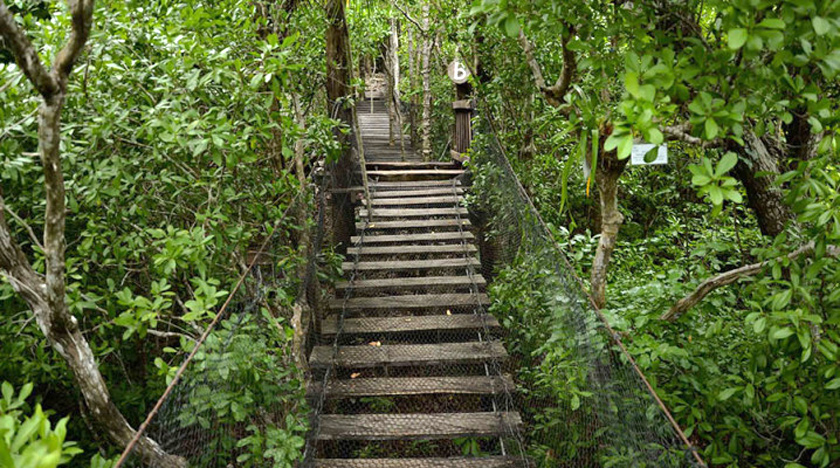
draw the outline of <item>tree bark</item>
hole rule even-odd
[[[768,236],[775,236],[783,232],[785,228],[793,219],[793,214],[789,207],[784,201],[784,195],[780,187],[773,184],[780,173],[780,164],[784,151],[777,142],[763,140],[750,131],[744,133],[745,146],[737,146],[730,148],[739,154],[739,162],[733,170],[733,174],[744,186],[746,190],[748,203],[756,215],[761,232]]]
[[[422,98],[423,103],[421,123],[422,154],[424,160],[428,161],[432,159],[431,138],[431,107],[432,103],[431,88],[431,56],[433,45],[432,35],[429,30],[430,18],[430,8],[428,2],[423,2],[423,28],[425,32],[422,45],[421,54],[421,58],[423,93]]]
[[[412,29],[408,29],[408,53],[409,71],[410,105],[409,117],[410,137],[411,143],[415,152],[420,147],[418,135],[417,116],[418,101],[415,91],[417,83],[417,52],[418,44]]]
[[[328,0],[326,7],[328,26],[326,34],[326,59],[327,76],[326,83],[328,114],[337,119],[349,128],[353,128],[353,110],[347,101],[350,96],[350,51],[349,36],[345,14],[345,4],[343,0]],[[350,242],[350,238],[355,232],[353,206],[350,194],[345,191],[335,191],[330,198],[333,235],[333,243],[342,251]],[[334,135],[343,148],[340,157],[329,167],[332,180],[332,189],[345,189],[351,186],[353,179],[353,168],[352,153],[348,136],[335,128]]]
[[[399,30],[397,18],[393,17],[389,19],[390,27],[390,37],[388,50],[389,88],[390,91],[387,98],[389,103],[389,143],[393,146],[395,142],[395,138],[399,138],[401,154],[404,157],[405,146],[402,131],[402,120],[400,92],[399,88],[400,84],[399,41]]]
[[[38,113],[39,151],[43,166],[46,203],[43,242],[45,272],[43,276],[37,274],[13,237],[5,219],[5,203],[0,193],[0,270],[5,274],[13,288],[28,304],[40,329],[50,344],[66,362],[95,422],[116,445],[126,447],[136,433],[113,402],[90,347],[78,326],[78,321],[69,311],[65,297],[65,224],[66,220],[65,189],[60,152],[60,118],[70,73],[90,34],[94,5],[94,0],[69,2],[72,28],[67,43],[57,55],[50,70],[44,68],[34,48],[22,30],[18,27],[4,2],[0,0],[0,34],[10,47],[17,63],[42,97]],[[137,455],[147,463],[165,468],[186,466],[184,459],[166,454],[156,442],[143,436],[136,445]]]
[[[697,304],[710,293],[719,288],[733,283],[742,278],[758,274],[772,263],[786,258],[780,257],[774,260],[769,260],[740,267],[720,274],[705,280],[690,294],[681,299],[664,314],[659,318],[663,320],[674,321]],[[802,256],[807,256],[812,254],[814,250],[814,243],[809,244],[799,248],[787,255],[787,258],[792,260]],[[836,246],[829,246],[826,250],[826,256],[837,257],[840,251]]]
[[[606,296],[607,274],[612,253],[615,247],[618,233],[624,218],[618,208],[618,181],[628,163],[628,159],[619,160],[615,151],[599,154],[595,177],[600,199],[601,213],[601,234],[591,270],[591,293],[598,307],[603,308],[606,304]]]

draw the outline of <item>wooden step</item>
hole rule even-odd
[[[437,331],[444,331],[498,329],[500,325],[496,318],[488,314],[456,314],[448,315],[410,316],[402,317],[379,317],[345,318],[342,325],[342,335],[398,333]],[[323,321],[321,334],[326,336],[338,334],[338,318],[333,315],[328,317]]]
[[[452,195],[450,194],[446,196],[422,197],[409,197],[387,198],[380,197],[372,198],[372,205],[375,209],[378,207],[405,206],[422,205],[440,205],[452,207],[452,206],[459,205],[463,202],[463,197]],[[361,200],[363,204],[367,205],[367,200]]]
[[[407,310],[420,309],[465,307],[482,305],[486,305],[490,303],[488,296],[482,293],[476,295],[469,293],[451,293],[445,294],[393,295],[395,296],[369,297],[334,298],[329,301],[329,310],[368,310],[391,309]]]
[[[402,162],[388,162],[366,161],[366,167],[378,167],[396,169],[411,169],[416,168],[420,169],[435,168],[458,168],[459,164],[453,161],[420,161],[414,162],[410,161]],[[400,147],[396,146],[398,152]]]
[[[348,255],[425,255],[448,254],[464,254],[468,255],[477,252],[477,247],[472,244],[462,244],[457,244],[410,245],[390,246],[370,246],[364,245],[360,247],[350,247],[346,250]]]
[[[402,181],[369,181],[369,187],[376,189],[385,188],[395,190],[420,190],[443,186],[451,188],[462,185],[460,181],[456,179],[445,179],[443,180]]]
[[[474,285],[480,289],[486,287],[486,281],[481,274],[475,274],[471,276],[438,276],[372,279],[358,279],[352,282],[344,281],[336,282],[336,291],[343,291],[352,287],[353,291],[361,294],[365,293],[398,289],[405,290],[428,290],[451,289],[467,288]]]
[[[318,346],[314,347],[309,360],[311,367],[324,369],[329,367],[333,364],[340,367],[355,369],[388,366],[417,366],[467,364],[475,364],[489,361],[506,359],[508,355],[501,342],[495,341],[477,342],[372,346],[368,345],[352,346],[340,346],[333,361],[334,350],[332,346]]]
[[[393,440],[448,439],[462,437],[502,436],[513,433],[522,423],[521,418],[517,412],[505,412],[489,413],[447,413],[425,414],[363,414],[349,415],[325,414],[320,417],[317,436],[318,440]]]
[[[524,468],[534,466],[532,462],[525,460],[521,457],[509,456],[483,456],[479,457],[424,458],[378,458],[356,459],[315,459],[315,468]]]
[[[460,169],[421,169],[417,170],[371,170],[367,171],[368,177],[372,178],[406,180],[437,179],[442,178],[453,178],[464,174],[464,171]]]
[[[331,398],[349,398],[371,396],[398,396],[444,394],[492,394],[515,391],[515,386],[510,377],[466,376],[443,376],[441,377],[409,377],[387,378],[364,378],[332,380],[327,384],[327,396]],[[307,393],[314,395],[320,394],[323,383],[317,382],[310,385]]]
[[[371,196],[374,200],[394,198],[398,197],[401,199],[405,198],[418,197],[443,196],[455,196],[464,194],[465,192],[464,188],[442,187],[437,188],[429,188],[413,190],[399,190],[379,189],[371,191]],[[359,187],[359,191],[363,191],[363,187]]]
[[[374,208],[373,213],[373,218],[423,218],[435,216],[461,216],[465,217],[469,215],[468,209],[461,207],[446,207],[444,208]],[[366,207],[359,210],[360,218],[367,218],[369,215],[369,211]]]
[[[402,271],[416,270],[439,269],[448,269],[474,267],[480,267],[481,263],[477,258],[472,257],[468,258],[429,259],[425,260],[401,260],[379,261],[342,262],[342,271],[372,271],[379,270]]]
[[[388,235],[377,235],[365,234],[363,241],[364,245],[384,243],[404,243],[427,242],[444,242],[449,241],[466,242],[474,240],[475,236],[470,232],[457,232],[442,232]],[[362,241],[361,236],[351,236],[351,242],[355,245]]]
[[[398,229],[458,229],[459,227],[463,229],[471,229],[472,225],[468,219],[454,219],[414,220],[386,221],[374,221],[369,223],[365,221],[356,222],[356,227],[358,230],[367,229],[373,230]]]

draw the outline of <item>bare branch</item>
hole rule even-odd
[[[0,271],[6,276],[14,290],[20,294],[30,305],[37,304],[44,306],[46,302],[43,292],[43,282],[40,276],[34,271],[12,235],[5,218],[6,209],[1,191],[0,193]]]
[[[43,246],[38,239],[30,225],[21,218],[9,207],[5,205],[5,209],[9,214],[10,216],[16,220],[20,225],[26,229],[33,243],[37,246],[43,251]]]
[[[537,87],[545,97],[549,104],[555,107],[561,106],[564,98],[573,80],[576,69],[576,58],[573,52],[567,46],[572,34],[562,38],[561,43],[563,59],[563,66],[560,75],[554,85],[547,86],[541,67],[536,59],[533,46],[523,31],[520,30],[518,41],[524,52],[526,57],[526,61],[531,69]]]
[[[397,2],[393,2],[393,4],[398,11],[409,21],[414,24],[417,29],[424,35],[428,33],[428,30],[425,28],[405,10],[401,8]]]
[[[772,263],[788,258],[792,260],[804,255],[811,255],[814,250],[814,243],[809,243],[785,256],[770,260],[743,266],[720,274],[704,281],[689,295],[681,299],[667,312],[659,318],[663,320],[673,321],[698,303],[711,292],[723,286],[733,283],[741,278],[758,274]],[[840,249],[836,246],[829,246],[825,254],[832,257],[840,256]]]
[[[43,65],[33,45],[24,32],[15,21],[13,16],[3,0],[0,0],[0,33],[15,58],[17,64],[40,94],[45,97],[53,95],[59,91],[59,84]]]
[[[692,125],[685,123],[677,125],[662,127],[662,132],[672,140],[681,141],[704,148],[718,148],[724,146],[724,140],[719,139],[709,140],[704,140],[690,134],[691,126]]]
[[[57,77],[63,88],[75,62],[83,49],[86,42],[90,34],[95,0],[68,0],[70,6],[72,19],[72,28],[68,42],[65,46],[58,54],[53,65],[53,70]]]

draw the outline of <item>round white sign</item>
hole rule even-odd
[[[448,69],[448,76],[453,82],[457,84],[461,84],[466,83],[471,74],[469,70],[458,60],[454,60],[449,64]]]

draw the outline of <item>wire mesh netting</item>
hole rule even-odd
[[[368,191],[353,176],[351,189],[330,191],[333,175],[300,199],[315,215],[302,231],[299,222],[274,230],[230,313],[210,336],[166,402],[150,433],[165,452],[177,456],[151,466],[244,467],[301,465],[308,468],[559,467],[677,467],[702,465],[684,441],[589,299],[516,178],[487,119],[482,123],[468,172],[456,162],[423,161],[409,145],[404,152],[388,144],[388,118],[382,101],[369,101],[358,108],[367,163],[356,166],[355,174],[366,174]],[[355,230],[342,261],[333,262],[321,243],[344,213],[352,212],[355,203]],[[279,316],[312,324],[305,340],[278,321]],[[333,268],[343,277],[333,285],[321,284],[318,273]],[[305,249],[301,265],[289,268],[290,249]],[[294,369],[306,369],[305,401],[301,373]],[[304,347],[294,346],[295,339],[307,341]]]

